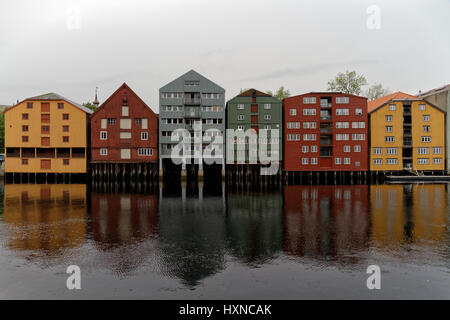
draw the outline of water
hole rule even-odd
[[[148,188],[143,192],[93,192],[85,185],[26,185],[12,184],[0,185],[0,299],[51,298],[74,299],[114,298],[185,299],[292,299],[329,298],[348,299],[450,298],[450,270],[449,193],[447,184],[320,186],[289,186],[277,191],[256,192],[227,190],[221,185],[183,185],[173,182],[155,190]],[[82,273],[82,289],[70,291],[66,287],[66,267],[78,264]],[[368,290],[366,268],[374,264],[381,267],[381,290]]]

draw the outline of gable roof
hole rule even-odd
[[[272,97],[271,95],[257,90],[253,88],[252,88],[243,92],[236,96],[239,97],[250,97],[254,96],[265,97]]]
[[[445,91],[450,90],[450,84],[448,84],[441,87],[429,90],[429,91],[422,93],[419,92],[418,97],[426,97],[431,95],[440,93]]]
[[[64,97],[58,94],[52,92],[50,93],[28,98],[20,102],[4,111],[5,112],[6,112],[12,109],[16,106],[26,101],[32,100],[36,100],[41,101],[41,100],[56,101],[65,101],[88,114],[92,114],[93,112],[92,110],[79,104]]]
[[[186,91],[185,85],[185,81],[190,81],[188,80],[196,81],[200,81],[200,88],[204,91],[215,91],[218,93],[224,93],[225,89],[205,77],[194,70],[191,70],[177,78],[159,89],[160,92],[182,92]]]
[[[95,115],[98,111],[104,108],[107,103],[116,95],[120,92],[120,90],[125,88],[129,90],[129,92],[137,98],[144,106],[148,108],[150,112],[151,112],[156,116],[154,117],[158,117],[158,115],[141,99],[125,82],[110,96],[97,108],[96,109],[91,116],[91,117]]]
[[[420,99],[416,96],[411,95],[399,91],[379,98],[368,102],[368,113],[370,113],[377,109],[381,106],[385,104],[387,102],[393,100],[405,100],[409,99],[414,100]]]

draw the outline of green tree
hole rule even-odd
[[[362,91],[363,86],[367,85],[367,81],[364,75],[359,75],[354,71],[348,71],[348,70],[344,73],[340,72],[334,79],[329,81],[327,91],[333,91],[342,92],[347,94],[360,95]]]
[[[89,102],[88,102],[81,104],[85,107],[90,109],[94,111],[96,110],[96,106]]]
[[[376,83],[374,84],[368,88],[365,95],[368,99],[370,101],[377,99],[386,95],[390,94],[391,92],[389,89],[383,88],[381,84],[378,84]]]
[[[290,96],[290,91],[283,86],[281,86],[275,93],[275,94],[271,91],[270,90],[266,92],[268,94],[280,100],[282,100]]]

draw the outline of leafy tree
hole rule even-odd
[[[283,86],[281,86],[275,93],[275,94],[271,91],[270,90],[266,92],[268,94],[280,100],[282,100],[290,96],[290,91]]]
[[[378,84],[376,83],[374,84],[368,88],[365,95],[368,99],[370,101],[377,99],[386,95],[390,94],[391,92],[389,89],[383,88],[381,84]]]
[[[362,90],[363,86],[367,85],[367,81],[364,75],[359,75],[354,71],[348,71],[348,70],[344,73],[340,72],[334,79],[328,82],[328,91],[336,91],[356,95],[360,95]]]
[[[85,103],[82,104],[82,105],[87,108],[88,108],[94,111],[96,110],[96,106],[89,102]]]

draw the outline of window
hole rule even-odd
[[[148,132],[141,132],[141,140],[148,140]]]
[[[359,145],[354,145],[354,152],[356,153],[361,152],[361,146]]]
[[[363,112],[362,108],[356,108],[355,111],[355,115],[360,116],[362,116]]]
[[[22,165],[28,165],[28,159],[22,159]]]
[[[431,136],[422,136],[421,139],[422,142],[431,142]]]
[[[365,134],[352,134],[352,140],[357,141],[364,141],[365,139]]]
[[[317,125],[316,126],[316,122],[304,122],[303,124],[303,128],[306,129],[316,129]]]
[[[423,121],[426,122],[430,121],[430,115],[423,115]]]
[[[392,122],[392,115],[386,115],[385,117],[385,121],[388,122]]]
[[[311,116],[315,116],[316,114],[316,109],[303,109],[303,115],[308,116],[308,115]]]
[[[139,148],[138,151],[138,156],[152,156],[153,154],[153,149],[151,148]]]
[[[311,158],[311,165],[317,165],[318,163],[318,159],[316,158]]]
[[[426,109],[426,105],[424,104],[419,104],[419,110],[421,111],[425,111]]]
[[[287,122],[287,128],[290,129],[300,129],[300,122]]]
[[[264,109],[269,110],[271,109],[271,104],[264,104]]]
[[[396,109],[396,104],[390,104],[389,107],[389,111],[395,111]]]
[[[295,109],[290,109],[289,112],[290,116],[296,116],[297,114],[297,110]]]
[[[442,158],[433,158],[433,164],[442,164]]]
[[[303,136],[303,140],[306,141],[316,141],[317,137],[317,135],[315,134],[304,134]]]
[[[373,154],[376,155],[381,155],[382,153],[382,148],[373,148]]]
[[[137,125],[141,125],[141,119],[140,118],[136,118],[135,120],[135,124]]]
[[[22,120],[28,120],[29,118],[29,117],[28,113],[23,113],[22,116]]]
[[[352,128],[365,128],[365,122],[352,122]]]
[[[120,139],[131,139],[131,132],[120,132]]]
[[[311,146],[311,153],[316,153],[318,151],[318,147],[316,146]]]
[[[351,159],[347,157],[348,158],[344,158],[344,164],[346,165],[350,165],[351,163]]]
[[[381,159],[373,159],[373,164],[376,165],[382,165],[383,164],[383,160]]]
[[[107,131],[100,131],[100,140],[107,140]]]
[[[309,159],[307,158],[302,158],[302,165],[308,165],[309,160],[308,162]]]
[[[29,126],[27,125],[23,125],[22,127],[22,131],[26,132],[29,131]]]
[[[385,126],[385,130],[387,133],[391,133],[393,129],[393,127],[391,126]]]
[[[65,132],[69,132],[69,126],[65,125],[66,126],[62,126],[62,131]]]
[[[244,126],[242,125],[238,125],[237,128],[237,130],[244,130]]]
[[[41,114],[41,122],[44,123],[49,123],[50,121],[50,114]]]
[[[130,159],[131,157],[131,153],[130,149],[122,149],[120,150],[121,152],[121,159]]]
[[[238,115],[237,120],[239,121],[243,121],[245,118],[245,116],[243,115]]]
[[[385,139],[386,144],[387,143],[391,143],[394,142],[394,137],[392,136],[386,136]]]
[[[122,116],[124,117],[128,117],[129,115],[129,107],[127,106],[122,106]]]
[[[116,125],[116,119],[114,118],[108,118],[108,125]]]
[[[309,151],[309,146],[302,146],[302,152],[304,153],[308,153]]]
[[[300,134],[288,134],[287,137],[287,141],[300,141]]]
[[[423,127],[423,131],[426,132],[430,132],[430,126],[428,125],[424,126]]]
[[[351,152],[351,146],[346,145],[343,149],[345,153],[347,153]]]
[[[108,155],[108,149],[106,148],[101,148],[100,150],[100,154],[101,156],[105,156]]]
[[[390,155],[394,155],[398,154],[398,148],[386,148],[386,154]]]
[[[244,104],[238,104],[237,107],[238,110],[244,110],[245,107]]]
[[[433,147],[433,154],[442,154],[442,147]]]
[[[315,104],[316,102],[316,97],[303,97],[303,104]]]
[[[50,146],[50,138],[48,137],[41,137],[41,145],[44,146]]]
[[[69,142],[69,136],[63,136],[62,139],[63,137],[62,141],[66,143]]]
[[[64,109],[64,103],[58,103],[58,109]]]
[[[345,128],[349,128],[349,122],[336,122],[336,128],[340,129]]]
[[[28,142],[29,141],[29,137],[27,136],[22,136],[22,142]]]
[[[271,115],[269,114],[265,114],[264,117],[265,120],[271,120]]]
[[[398,162],[397,158],[387,158],[386,160],[386,164],[389,165],[397,165],[398,163]]]
[[[70,164],[70,160],[68,159],[63,159],[63,165],[69,165]]]
[[[349,97],[336,97],[336,104],[348,104],[349,102]]]
[[[425,165],[429,164],[429,158],[418,158],[417,161],[419,165]]]
[[[336,159],[335,157],[335,164],[337,165],[341,165],[342,163],[342,158],[337,157]]]
[[[62,119],[65,120],[69,120],[69,114],[65,113],[66,114],[62,114]]]
[[[30,109],[34,108],[33,107],[33,103],[32,102],[28,102],[27,104],[27,108]]]
[[[336,109],[336,115],[339,116],[349,115],[349,109]]]
[[[418,154],[421,155],[425,154],[429,154],[429,148],[428,148],[421,147],[417,149]]]
[[[46,125],[42,126],[41,127],[41,134],[49,134],[50,132],[50,127]]]
[[[348,141],[349,139],[349,134],[336,134],[335,137],[336,137],[336,141]]]

